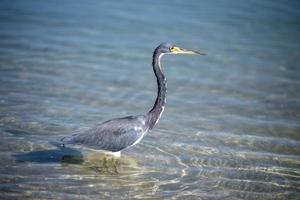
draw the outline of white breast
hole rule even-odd
[[[140,142],[144,136],[147,131],[143,132],[142,135],[130,146],[133,146]]]
[[[161,117],[163,112],[164,112],[164,106],[162,106],[162,110],[160,114],[159,115],[159,116],[155,122],[155,125],[158,123]]]

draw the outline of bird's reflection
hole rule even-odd
[[[72,166],[78,168],[74,165],[101,174],[122,174],[134,171],[137,169],[137,163],[134,159],[127,156],[122,156],[122,158],[117,158],[101,153],[82,152],[76,149],[65,147],[57,146],[56,144],[57,149],[44,150],[34,151],[26,153],[21,153],[13,155],[17,163],[18,162],[22,162],[45,163],[60,163],[64,166]]]
[[[27,162],[46,163],[56,163],[63,162],[76,164],[76,163],[80,164],[80,163],[84,162],[83,154],[79,151],[74,149],[61,147],[61,148],[46,150],[34,151],[26,153],[21,153],[13,155],[13,156],[17,162]]]

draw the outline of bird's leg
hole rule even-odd
[[[118,160],[114,159],[113,162],[114,171],[117,175],[119,173],[118,170]]]
[[[117,151],[119,152],[105,152],[106,155],[110,155],[114,157],[115,158],[120,158],[121,154],[121,151]]]

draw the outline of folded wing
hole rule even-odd
[[[139,141],[146,131],[145,120],[145,116],[128,116],[130,117],[119,118],[107,121],[93,128],[86,130],[82,132],[72,134],[63,138],[62,141],[65,144],[74,144],[83,145],[90,148],[115,152],[119,151],[127,147],[134,145],[136,141]]]

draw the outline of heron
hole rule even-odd
[[[90,149],[103,151],[117,157],[121,157],[121,151],[129,147],[131,147],[139,143],[147,132],[153,129],[160,119],[165,107],[167,87],[166,79],[161,66],[161,59],[164,54],[184,54],[205,55],[205,53],[197,51],[184,49],[168,43],[162,43],[154,50],[152,64],[153,69],[157,82],[157,96],[154,104],[151,110],[146,114],[142,115],[122,117],[109,120],[86,130],[71,134],[61,139],[63,146],[68,145],[78,145],[86,147]]]

